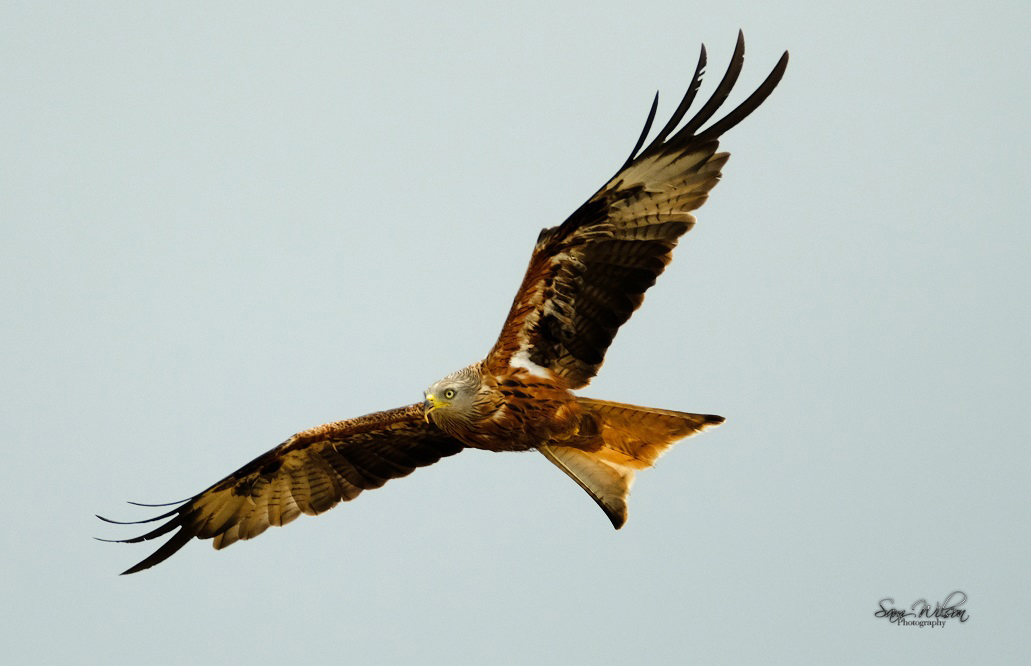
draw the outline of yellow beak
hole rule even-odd
[[[426,422],[429,422],[429,416],[430,412],[439,407],[441,403],[438,400],[432,393],[424,393],[425,399],[423,404],[424,412],[424,418]]]

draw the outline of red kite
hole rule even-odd
[[[618,329],[643,302],[643,295],[669,263],[678,240],[696,223],[692,212],[705,202],[730,155],[717,151],[720,136],[748,116],[769,96],[782,77],[789,59],[786,51],[760,88],[727,115],[703,129],[731,92],[743,65],[744,43],[740,33],[730,66],[710,99],[678,130],[699,88],[706,58],[704,46],[691,85],[670,119],[645,148],[657,107],[657,94],[635,147],[616,175],[559,226],[544,229],[537,238],[528,269],[497,341],[485,359],[448,376],[429,387],[422,403],[328,424],[299,433],[173,509],[145,522],[166,521],[151,532],[122,542],[137,543],[175,532],[157,551],[123,573],[135,573],[162,562],[194,538],[211,539],[216,550],[259,535],[270,526],[283,526],[303,513],[314,515],[469,447],[493,451],[539,451],[590,494],[618,530],[627,519],[627,498],[636,471],[650,467],[674,442],[723,422],[723,417],[642,407],[578,397],[570,391],[585,387],[597,372]]]

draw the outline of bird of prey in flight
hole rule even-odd
[[[142,523],[165,521],[148,533],[119,542],[138,543],[174,533],[159,549],[123,573],[135,573],[164,561],[193,538],[212,539],[217,550],[294,520],[301,514],[317,515],[368,490],[470,448],[501,452],[536,450],[569,476],[595,500],[618,530],[627,519],[627,498],[636,471],[647,468],[676,441],[723,422],[723,417],[635,406],[577,396],[572,391],[585,387],[598,371],[618,329],[642,303],[644,293],[664,270],[678,241],[696,223],[692,212],[705,202],[730,155],[718,151],[720,136],[743,120],[769,96],[783,76],[789,59],[786,51],[763,83],[739,106],[706,127],[731,92],[743,65],[744,43],[740,34],[728,69],[709,100],[682,125],[699,88],[707,57],[703,45],[692,83],[669,120],[646,146],[657,108],[657,94],[635,147],[615,175],[560,225],[542,230],[499,338],[484,359],[443,378],[424,391],[424,402],[320,426],[300,432],[191,498],[169,505],[175,508]]]

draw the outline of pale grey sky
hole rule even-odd
[[[3,650],[6,663],[177,663],[313,661],[455,663],[653,663],[1014,662],[1028,653],[1029,449],[1023,421],[1029,398],[1029,76],[1028,4],[675,2],[566,6],[560,3],[395,5],[156,4],[0,3],[1,432],[8,511],[2,538]],[[709,92],[726,67],[738,27],[744,29],[748,54],[734,102],[745,98],[789,48],[792,62],[778,91],[722,143],[734,156],[670,268],[617,338],[587,396],[725,415],[727,424],[681,444],[637,480],[627,526],[618,533],[585,494],[539,455],[464,453],[337,508],[219,552],[197,541],[154,570],[122,579],[115,575],[154,548],[94,542],[138,533],[97,522],[94,512],[128,520],[152,515],[122,501],[166,502],[193,494],[299,429],[417,401],[429,382],[482,356],[494,341],[540,228],[560,222],[615,170],[632,146],[656,88],[663,122],[687,86],[701,41],[710,48]],[[942,600],[955,589],[967,593],[970,621],[933,630],[894,626],[873,616],[881,598]]]

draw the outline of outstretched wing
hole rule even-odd
[[[572,389],[584,387],[596,373],[618,329],[642,303],[643,296],[671,260],[671,250],[696,221],[691,212],[704,204],[729,155],[717,152],[719,136],[743,120],[764,101],[780,81],[789,60],[786,52],[760,87],[738,107],[706,129],[701,129],[727,98],[741,70],[744,54],[744,39],[740,33],[730,66],[709,101],[675,133],[694,99],[706,61],[704,45],[691,86],[668,122],[642,151],[657,109],[657,95],[639,140],[619,172],[561,225],[541,231],[526,273],[499,338],[486,360],[487,370],[500,375],[510,368],[545,369],[564,378]]]
[[[352,500],[364,490],[379,488],[390,479],[407,476],[417,468],[427,466],[461,451],[464,445],[424,420],[421,403],[329,424],[299,433],[167,513],[138,523],[168,521],[147,534],[118,542],[136,543],[156,538],[178,529],[173,536],[154,553],[123,573],[130,574],[152,567],[171,556],[193,538],[213,539],[214,549],[225,548],[238,540],[256,537],[269,527],[285,525],[302,514],[316,515],[330,509],[340,502]],[[119,522],[97,516],[108,522]]]

